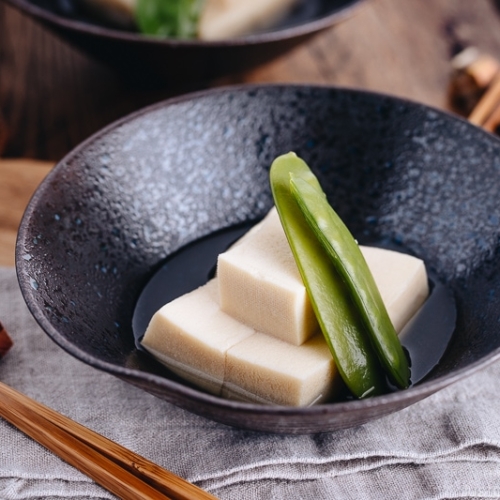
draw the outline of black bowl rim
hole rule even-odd
[[[467,126],[495,141],[496,137],[455,114],[409,99],[363,89],[326,85],[272,83],[270,84],[252,84],[232,85],[193,92],[158,102],[122,117],[96,132],[64,156],[49,173],[36,190],[30,200],[22,218],[17,235],[15,259],[17,277],[23,297],[31,313],[39,325],[51,339],[69,354],[92,367],[143,386],[145,382],[181,394],[184,398],[216,408],[286,417],[323,415],[329,413],[354,412],[370,408],[399,403],[401,407],[407,406],[471,375],[500,359],[500,348],[495,349],[480,359],[467,366],[432,380],[422,382],[403,391],[398,391],[367,399],[327,403],[304,407],[271,406],[227,400],[198,390],[158,375],[142,372],[96,359],[67,340],[46,318],[42,311],[30,297],[30,284],[22,273],[25,262],[22,257],[23,245],[28,229],[29,221],[36,212],[35,208],[51,179],[64,169],[67,162],[85,150],[87,146],[113,130],[128,122],[147,114],[171,105],[222,93],[239,92],[246,92],[254,90],[279,89],[318,90],[354,93],[390,100],[434,112],[448,119],[462,122]]]
[[[85,34],[90,34],[96,37],[112,39],[118,41],[134,42],[146,45],[160,45],[172,47],[224,47],[257,45],[282,41],[315,33],[321,31],[350,17],[361,4],[368,0],[350,0],[350,4],[329,15],[313,21],[291,27],[269,32],[253,34],[238,38],[209,41],[173,39],[158,38],[137,33],[129,32],[86,23],[55,14],[31,3],[27,0],[3,0],[18,9],[35,18],[59,27]]]

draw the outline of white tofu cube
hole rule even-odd
[[[273,209],[260,225],[260,229],[247,237],[243,242],[232,247],[226,252],[219,255],[217,270],[221,310],[258,331],[268,334],[295,345],[300,345],[319,330],[317,321],[276,211]]]
[[[227,398],[271,404],[299,406],[307,406],[329,400],[338,386],[337,371],[330,351],[322,335],[318,334],[300,346],[295,346],[261,333],[255,333],[229,349],[227,353],[226,372],[222,395]]]
[[[202,12],[199,24],[198,35],[201,40],[219,40],[248,34],[253,31],[269,27],[280,20],[297,2],[296,0],[208,0]]]
[[[214,279],[205,285],[168,303],[155,313],[141,342],[142,346],[179,376],[214,394],[220,394],[224,378],[226,353],[229,348],[254,333],[253,329],[237,321],[221,311],[218,304],[218,287]]]
[[[371,271],[395,329],[399,333],[412,317],[420,308],[425,301],[429,294],[428,279],[424,263],[421,259],[402,253],[374,247],[360,246],[362,252]]]

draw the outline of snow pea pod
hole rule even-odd
[[[320,189],[319,183],[306,164],[293,153],[278,157],[273,163],[270,170],[270,183],[276,207],[283,227],[321,329],[342,378],[350,390],[356,397],[361,398],[385,392],[386,386],[382,368],[366,334],[364,325],[346,285],[341,278],[332,260],[317,238],[307,222],[291,192],[290,185],[291,175],[300,177],[313,186]]]
[[[346,226],[331,206],[319,184],[310,182],[310,174],[305,178],[291,173],[290,188],[293,196],[311,229],[331,259],[346,285],[353,300],[361,316],[379,360],[392,381],[400,388],[408,388],[410,373],[407,359],[371,272],[357,243]]]

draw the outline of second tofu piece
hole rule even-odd
[[[305,406],[328,401],[340,386],[338,373],[329,349],[322,335],[317,334],[300,346],[295,346],[264,334],[257,332],[229,349],[227,353],[225,381],[223,387],[222,396],[232,399],[262,403],[298,406]]]
[[[428,279],[424,263],[421,259],[399,252],[373,247],[359,246],[371,271],[385,305],[390,318],[396,331],[400,333],[403,328],[420,308],[427,298],[429,293]]]
[[[298,0],[208,0],[200,18],[199,31],[199,38],[203,40],[220,40],[239,36],[270,27],[281,19],[296,4]]]

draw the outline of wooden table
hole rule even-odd
[[[32,192],[54,162],[91,134],[115,119],[146,105],[171,96],[171,91],[130,88],[109,69],[83,55],[31,20],[0,1],[0,125],[0,156],[7,158],[30,158],[49,162],[0,162],[0,265],[13,265],[13,247],[17,225],[23,209]],[[497,1],[488,0],[368,0],[352,18],[278,60],[250,72],[212,83],[216,85],[249,82],[291,82],[329,84],[368,89],[405,97],[441,108],[448,108],[447,93],[451,69],[450,60],[461,48],[472,45],[500,59],[500,12]]]

